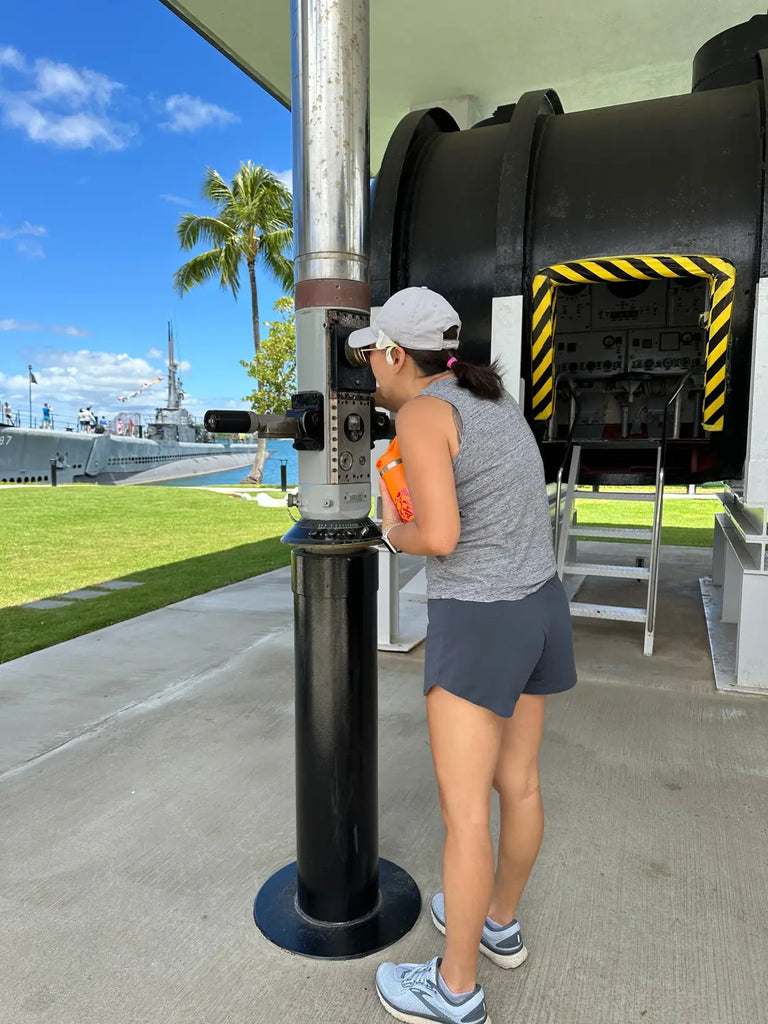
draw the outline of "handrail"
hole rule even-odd
[[[670,410],[696,371],[692,369],[684,374],[665,404],[662,426],[662,434],[657,456],[656,490],[654,506],[654,520],[651,544],[651,558],[647,614],[646,619],[646,635],[654,633],[657,601],[658,568],[665,475],[668,419]]]
[[[560,513],[563,475],[573,447],[573,438],[580,411],[580,397],[574,386],[572,378],[565,374],[559,374],[555,381],[553,417],[556,417],[558,386],[563,379],[567,382],[570,395],[575,404],[575,411],[566,441],[564,456],[558,471],[556,483],[555,516],[553,543],[554,551],[557,556],[560,531]]]

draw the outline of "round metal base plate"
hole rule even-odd
[[[298,955],[321,959],[351,959],[365,956],[388,947],[408,932],[419,918],[421,899],[417,885],[408,873],[393,863],[380,858],[379,865],[379,904],[367,918],[348,923],[330,924],[309,918],[299,911],[296,900],[297,886],[296,863],[291,863],[271,876],[258,892],[254,905],[254,920],[264,935],[275,944]]]

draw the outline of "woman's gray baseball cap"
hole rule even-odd
[[[396,292],[372,315],[370,326],[351,333],[347,343],[352,348],[374,347],[384,349],[397,345],[409,350],[424,351],[456,350],[459,344],[458,336],[461,326],[461,321],[457,313],[444,297],[426,287],[409,287]],[[456,338],[446,339],[443,335],[452,328],[456,328]]]

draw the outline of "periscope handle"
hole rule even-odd
[[[257,428],[253,421],[257,419],[253,413],[243,410],[207,410],[204,416],[204,426],[212,433],[254,433]]]
[[[282,438],[295,438],[299,431],[299,424],[296,419],[274,414],[265,414],[259,415],[247,410],[207,410],[204,416],[204,426],[212,433],[231,433],[258,434],[263,437]]]

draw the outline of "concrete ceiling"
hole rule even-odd
[[[371,0],[371,106],[372,168],[376,168],[393,128],[406,111],[436,102],[448,107],[462,126],[491,113],[499,104],[512,102],[529,89],[552,87],[558,92],[566,110],[584,109],[689,92],[692,60],[697,49],[713,35],[766,10],[753,0],[538,0],[538,4],[518,0]],[[290,25],[288,0],[160,0],[285,105],[290,106]]]

